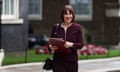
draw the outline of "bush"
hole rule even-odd
[[[83,37],[84,43],[86,44],[91,42],[91,37],[88,31],[85,27],[82,27]]]

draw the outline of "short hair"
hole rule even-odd
[[[75,18],[75,14],[73,9],[71,5],[65,5],[61,13],[61,18],[63,22],[64,20],[64,13],[65,15],[68,10],[73,16],[73,18],[71,22],[74,22]]]

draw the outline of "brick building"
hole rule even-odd
[[[18,50],[16,51],[25,50],[28,46],[28,27],[31,26],[34,31],[34,34],[39,35],[43,34],[47,34],[49,37],[49,34],[53,25],[53,24],[61,22],[59,13],[60,14],[62,7],[66,4],[71,4],[75,9],[76,14],[76,18],[75,21],[81,24],[88,32],[91,38],[91,39],[90,43],[99,44],[116,44],[119,42],[120,42],[120,8],[119,9],[120,4],[120,0],[1,0],[0,1],[2,1],[1,26],[2,26],[1,31],[1,48],[7,49],[5,50],[7,51],[11,51]]]

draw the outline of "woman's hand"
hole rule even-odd
[[[69,48],[73,46],[74,43],[67,41],[66,41],[64,45],[66,47],[64,48]]]
[[[53,51],[57,50],[59,48],[56,46],[49,45],[50,49]]]

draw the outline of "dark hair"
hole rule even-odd
[[[68,10],[73,16],[73,18],[71,22],[74,22],[75,16],[74,10],[73,9],[71,5],[65,5],[61,13],[61,18],[63,22],[64,20],[64,13],[65,15]]]

